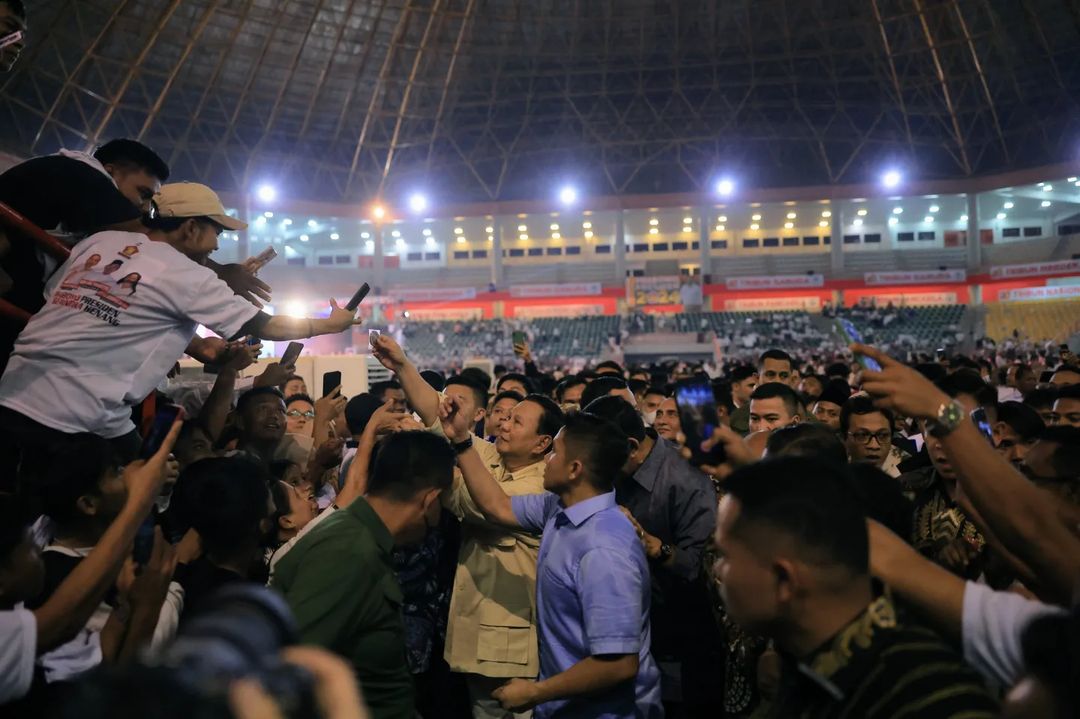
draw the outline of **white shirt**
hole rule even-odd
[[[131,407],[144,399],[168,373],[192,339],[199,323],[226,338],[233,337],[259,310],[236,294],[212,272],[163,242],[150,241],[144,234],[109,231],[98,233],[76,245],[69,260],[51,278],[46,289],[46,303],[20,334],[6,371],[0,381],[0,404],[47,426],[68,433],[91,432],[110,439],[132,432]],[[104,272],[115,261],[119,266]]]
[[[29,691],[33,677],[37,637],[36,619],[31,611],[20,608],[9,611],[0,611],[0,704],[22,697]]]
[[[1021,643],[1022,634],[1032,620],[1047,614],[1064,613],[1063,609],[1031,600],[1011,592],[995,591],[988,586],[968,581],[965,585],[962,618],[962,638],[964,659],[980,674],[1003,687],[1010,687],[1020,679],[1024,671]]]
[[[101,663],[103,658],[100,640],[100,634],[112,612],[112,607],[102,601],[84,626],[73,639],[40,656],[36,663],[43,668],[47,683],[71,679],[96,667]],[[56,552],[72,557],[86,557],[93,547],[74,549],[57,545],[49,545],[43,552]]]

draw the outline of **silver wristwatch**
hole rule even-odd
[[[954,399],[939,406],[936,418],[927,421],[927,432],[936,438],[943,438],[958,428],[966,418],[967,414],[962,404]]]

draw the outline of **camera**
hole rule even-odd
[[[285,600],[272,590],[255,584],[238,583],[224,587],[200,603],[195,614],[184,619],[174,640],[157,652],[144,652],[132,666],[102,668],[89,674],[77,684],[64,706],[63,717],[123,719],[128,716],[229,717],[228,692],[233,681],[243,677],[257,680],[287,717],[318,717],[313,677],[305,670],[280,660],[280,650],[297,642],[297,627]]]

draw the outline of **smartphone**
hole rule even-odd
[[[10,45],[17,43],[23,39],[24,35],[23,31],[16,31],[6,36],[0,38],[0,50]]]
[[[935,351],[935,358],[938,362],[942,361],[946,359],[946,350],[943,348],[937,348]]]
[[[527,342],[527,336],[525,332],[521,331],[514,331],[512,334],[512,343],[514,346],[525,345]]]
[[[1054,374],[1054,370],[1046,370],[1041,373],[1039,380],[1039,384],[1050,384],[1052,380]]]
[[[368,331],[369,339],[369,345],[370,343],[373,347],[381,333],[379,330],[375,329],[371,329]]]
[[[976,425],[981,433],[993,444],[993,432],[988,419],[985,409],[980,407],[973,410],[970,414],[972,420]]]
[[[277,257],[278,253],[273,247],[270,247],[265,250],[253,258],[252,263],[256,272]]]
[[[691,450],[691,463],[698,467],[703,464],[718,465],[726,461],[726,453],[723,444],[718,444],[706,453],[701,448],[702,442],[712,437],[714,431],[720,424],[712,386],[708,381],[701,379],[687,379],[676,384],[675,395],[682,431],[686,439],[686,446]]]
[[[158,407],[153,420],[143,439],[140,455],[141,459],[149,459],[159,450],[173,424],[182,411],[180,406],[169,404],[163,404]]]
[[[322,396],[324,397],[330,394],[330,392],[341,385],[342,377],[342,373],[339,371],[331,371],[323,374],[322,389]]]
[[[837,319],[836,324],[837,330],[841,335],[845,337],[848,343],[863,343],[863,339],[862,335],[850,320],[844,319]],[[857,355],[856,359],[865,369],[879,373],[882,369],[881,365],[875,360],[869,357],[862,355]]]
[[[287,347],[281,358],[280,363],[283,366],[289,366],[294,365],[296,361],[299,357],[304,346],[304,344],[299,342],[290,342]]]
[[[345,308],[350,311],[355,311],[370,290],[369,284],[365,282],[356,292],[352,297]]]

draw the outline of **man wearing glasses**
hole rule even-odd
[[[852,462],[866,462],[880,468],[891,476],[896,477],[900,474],[895,463],[889,461],[892,450],[893,415],[889,410],[877,408],[869,397],[860,395],[851,398],[843,406],[840,418],[841,433],[850,458]]]

